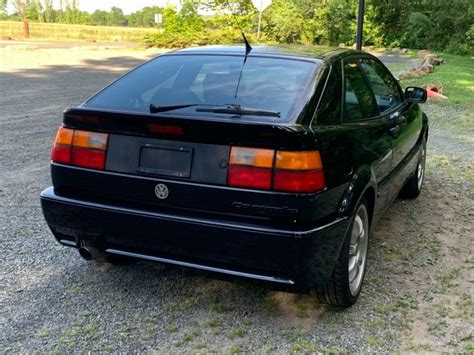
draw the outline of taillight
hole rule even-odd
[[[232,186],[262,189],[266,189],[267,190],[271,188],[272,171],[274,155],[274,150],[266,149],[259,149],[236,147],[232,147],[231,151],[229,168],[228,173],[228,185]]]
[[[227,185],[231,186],[289,192],[315,192],[325,188],[325,181],[321,159],[318,151],[277,151],[269,149],[261,149],[237,147],[232,147],[230,157]]]
[[[55,141],[52,149],[51,156],[51,160],[60,163],[66,164],[70,164],[71,160],[71,148],[73,137],[74,131],[66,128],[60,127],[56,135]]]
[[[67,128],[61,127],[58,131],[52,151],[51,160],[58,163],[67,164],[94,169],[98,169],[102,170],[105,168],[106,154],[108,138],[108,134],[69,129]]]
[[[312,192],[320,190],[325,187],[325,180],[319,151],[304,151],[300,152],[286,151],[277,151],[276,157],[273,188],[278,191],[299,192]]]

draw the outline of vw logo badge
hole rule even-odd
[[[155,194],[158,198],[163,200],[167,198],[169,194],[169,191],[166,185],[165,185],[161,183],[159,184],[157,184],[155,188]]]

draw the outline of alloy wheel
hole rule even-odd
[[[417,186],[418,190],[421,190],[422,185],[424,177],[425,161],[426,157],[425,146],[423,145],[421,153],[421,157],[417,167],[417,173],[416,171],[417,177]]]
[[[366,265],[369,230],[368,215],[366,206],[363,204],[358,207],[352,227],[350,244],[349,249],[349,255],[348,270],[350,291],[353,296],[357,295],[361,287]]]

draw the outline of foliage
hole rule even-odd
[[[6,11],[7,0],[0,0],[0,14],[4,14]]]
[[[145,45],[150,47],[152,46],[170,48],[182,48],[192,46],[205,45],[209,45],[225,43],[231,44],[232,43],[238,43],[242,42],[241,32],[230,29],[224,29],[222,30],[216,30],[212,31],[191,33],[185,32],[178,33],[162,32],[148,34],[144,37]]]
[[[98,26],[67,24],[36,22],[30,22],[30,37],[40,40],[66,40],[111,41],[118,41],[116,40],[142,42],[145,35],[153,31],[154,29],[122,27]],[[0,32],[2,36],[14,38],[20,38],[23,34],[23,23],[18,21],[0,21]]]
[[[162,14],[163,8],[156,6],[146,7],[129,15],[128,18],[128,26],[133,27],[152,27],[156,24],[154,22],[155,14]]]
[[[465,106],[472,111],[474,108],[474,57],[470,56],[463,56],[453,55],[445,53],[440,54],[447,63],[435,68],[433,73],[428,76],[412,79],[402,81],[404,86],[420,86],[429,82],[439,84],[443,86],[443,94],[447,96],[450,103],[459,103]],[[444,101],[440,99],[439,103],[442,104]]]
[[[112,7],[110,11],[96,10],[92,15],[78,10],[78,0],[60,0],[60,9],[52,9],[52,0],[10,0],[16,8],[16,13],[6,17],[2,12],[2,6],[7,0],[0,0],[0,19],[21,20],[26,17],[31,21],[114,26],[149,27],[157,27],[156,33],[146,39],[146,45],[166,45],[168,42],[171,47],[199,43],[213,43],[223,41],[234,42],[234,34],[239,31],[239,25],[248,36],[256,33],[258,13],[250,0],[185,0],[181,2],[181,8],[165,7],[146,7],[129,15],[124,15],[120,8]],[[364,45],[392,47],[424,48],[458,54],[474,54],[474,3],[470,0],[416,0],[412,1],[390,0],[366,0],[364,22]],[[354,45],[357,23],[357,0],[273,0],[271,5],[262,13],[262,34],[260,41],[287,43],[327,45],[345,45],[350,46]],[[155,14],[163,14],[163,25],[155,24],[154,19]],[[212,16],[200,16],[200,10],[207,10]]]

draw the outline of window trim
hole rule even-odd
[[[309,127],[313,127],[313,125],[317,125],[318,123],[317,117],[317,113],[321,104],[323,98],[326,93],[327,88],[330,78],[331,75],[333,71],[333,63],[328,64],[328,71],[326,75],[326,77],[324,81],[323,87],[320,94],[318,100],[317,98],[317,103],[310,121],[309,122]],[[338,125],[341,122],[337,122]]]
[[[372,120],[377,118],[382,117],[382,115],[377,105],[375,105],[376,115],[362,118],[357,120],[349,121],[344,119],[346,90],[345,64],[350,61],[356,61],[356,65],[362,76],[364,81],[367,86],[375,103],[376,103],[376,99],[371,86],[365,74],[360,67],[359,59],[363,56],[350,56],[345,58],[341,61],[342,67],[342,89],[341,112],[341,117],[340,122],[345,123],[358,122]]]
[[[400,103],[382,112],[379,110],[380,114],[383,116],[387,113],[394,111],[394,108],[398,108],[402,106],[405,102],[403,90],[401,88],[397,80],[390,71],[381,61],[376,58],[367,57],[363,55],[360,59],[372,60],[382,66],[382,68],[386,69],[386,70],[397,85],[400,97],[401,98]],[[370,87],[374,96],[372,84],[371,85],[370,80],[364,71],[360,66],[359,62],[359,67],[363,74],[366,79],[366,82]]]
[[[402,90],[400,86],[395,78],[391,72],[387,69],[389,73],[396,82],[400,89],[402,100],[398,105],[394,106],[390,109],[383,112],[383,113],[377,108],[378,115],[365,118],[353,121],[344,120],[344,102],[345,101],[341,100],[341,111],[340,124],[348,125],[374,121],[380,119],[384,119],[392,113],[401,109],[406,103]],[[377,58],[372,56],[361,54],[352,54],[341,59],[341,67],[342,73],[341,77],[342,83],[342,97],[345,97],[345,84],[344,67],[344,63],[348,60],[372,59],[385,67],[381,61]],[[365,79],[366,75],[360,66],[360,63],[357,63],[359,69],[362,73]],[[369,86],[373,96],[374,96],[372,88],[369,82]]]

